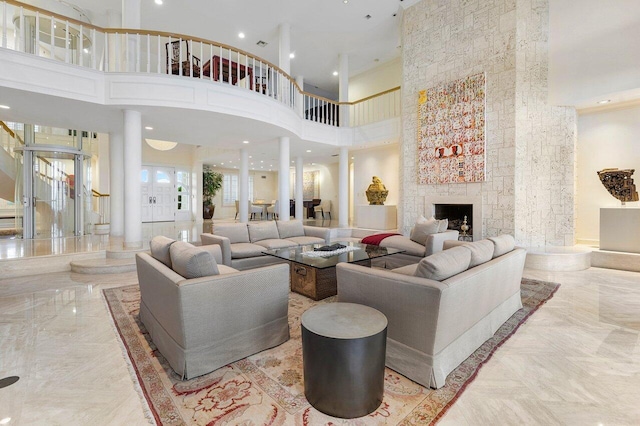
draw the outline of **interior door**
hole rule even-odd
[[[175,193],[175,172],[174,168],[168,167],[161,167],[143,166],[141,175],[142,215],[142,222],[149,222],[174,221],[176,212]]]

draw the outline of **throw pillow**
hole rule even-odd
[[[504,234],[497,237],[489,237],[488,239],[494,243],[494,249],[493,258],[501,256],[511,251],[515,248],[515,240],[513,236],[506,234]]]
[[[266,221],[259,223],[249,223],[248,226],[249,238],[251,243],[267,239],[280,239],[277,226],[275,221]]]
[[[481,264],[487,262],[493,258],[494,248],[494,243],[488,240],[483,240],[470,243],[465,243],[463,246],[468,248],[471,252],[471,259],[470,263],[469,268],[472,268]]]
[[[196,278],[210,276],[219,274],[218,266],[211,252],[201,248],[185,242],[178,241],[170,246],[170,255],[174,271],[186,279]]]
[[[448,228],[448,219],[442,219],[438,221],[439,225],[438,229],[438,233],[445,232]]]
[[[471,258],[471,252],[466,246],[458,246],[433,254],[422,259],[417,266],[414,276],[426,278],[438,281],[442,281],[468,269]]]
[[[438,233],[439,224],[437,220],[420,223],[416,223],[410,234],[410,240],[425,246],[428,235]]]
[[[155,259],[161,262],[171,269],[172,265],[170,254],[170,246],[176,241],[164,236],[156,236],[151,240],[149,245],[150,247],[151,256]]]
[[[290,221],[276,221],[279,238],[284,239],[292,237],[305,236],[303,224],[300,220],[292,220]]]
[[[427,219],[422,215],[420,215],[416,221],[417,224],[420,224],[436,220],[433,216]]]

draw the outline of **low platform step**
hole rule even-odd
[[[142,248],[138,249],[106,249],[106,259],[134,259],[136,254],[137,253],[147,251],[149,249]]]
[[[101,259],[97,259],[73,261],[70,264],[72,272],[83,274],[111,274],[135,271],[136,269],[135,259],[131,258],[123,259],[109,259],[103,258]]]
[[[578,271],[588,269],[591,265],[591,248],[580,246],[574,246],[570,247],[543,247],[527,248],[527,254],[525,267],[532,269],[548,271]]]
[[[600,250],[593,250],[590,264],[594,267],[629,271],[636,272],[640,272],[640,253],[631,253]]]

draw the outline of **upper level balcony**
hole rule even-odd
[[[400,95],[399,87],[353,102],[340,102],[306,92],[294,79],[275,64],[235,47],[188,35],[138,29],[102,28],[81,20],[61,15],[13,0],[0,1],[0,61],[3,65],[0,75],[0,92],[5,102],[12,102],[12,109],[5,118],[12,121],[53,123],[60,126],[89,128],[104,132],[121,119],[121,109],[138,109],[164,123],[171,123],[170,135],[187,143],[206,145],[212,131],[211,126],[194,124],[215,122],[212,112],[228,126],[266,136],[288,135],[312,142],[341,146],[365,143],[369,140],[397,138],[399,133]],[[44,97],[48,108],[32,108]],[[375,130],[357,132],[357,128]]]

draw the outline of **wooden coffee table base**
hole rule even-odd
[[[336,268],[332,267],[320,269],[290,261],[290,274],[291,290],[317,301],[337,294],[337,289]],[[371,259],[365,260],[353,263],[369,267],[371,266]]]

